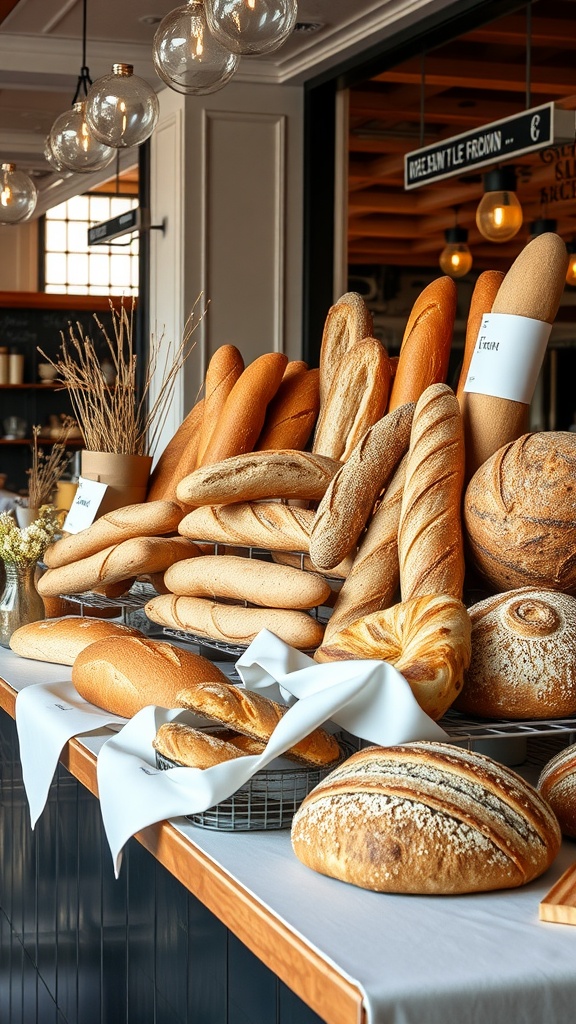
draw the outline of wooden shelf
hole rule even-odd
[[[49,390],[64,389],[65,385],[60,381],[56,382],[41,383],[25,383],[16,385],[4,384],[0,385],[0,390],[26,390],[35,389],[48,391]]]
[[[33,441],[32,438],[6,438],[0,437],[0,445],[32,445]],[[51,445],[57,443],[63,443],[56,438],[39,437],[37,442],[41,445]],[[65,442],[66,447],[81,447],[85,444],[82,438],[73,438],[75,439],[70,439]]]

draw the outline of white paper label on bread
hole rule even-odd
[[[87,528],[93,523],[107,488],[107,484],[80,477],[75,497],[64,523],[63,528],[64,532],[75,534]]]
[[[464,391],[497,397],[528,405],[531,401],[546,349],[552,325],[548,323],[514,314],[498,313],[488,313],[483,316],[465,384]]]

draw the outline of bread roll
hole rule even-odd
[[[163,571],[180,559],[188,558],[200,553],[196,547],[181,537],[170,538],[162,537],[136,537],[108,547],[93,555],[54,569],[48,569],[40,579],[37,585],[38,592],[43,596],[55,596],[62,594],[83,593],[103,584],[113,584],[130,576],[136,577],[143,573]]]
[[[182,766],[206,769],[220,763],[244,756],[238,748],[220,737],[179,722],[170,722],[161,724],[153,741],[153,748],[164,757]]]
[[[214,541],[220,544],[232,544],[257,547],[271,550],[308,552],[311,528],[315,515],[314,511],[272,502],[242,503],[223,506],[204,506],[189,513],[180,523],[179,531],[183,536],[200,541]]]
[[[220,724],[227,725],[255,740],[267,743],[276,726],[288,709],[262,695],[225,682],[225,683],[192,684],[183,689],[178,696],[178,705],[193,711]],[[333,763],[340,757],[340,748],[335,738],[324,730],[318,728],[285,752],[284,756],[313,767],[324,767]]]
[[[449,595],[431,595],[413,599],[363,617],[332,634],[329,640],[316,651],[315,658],[318,662],[359,659],[373,659],[389,662],[403,675],[408,682],[420,707],[434,720],[441,718],[462,689],[465,671],[470,663],[471,651],[471,626],[469,616],[462,602]]]
[[[388,410],[392,411],[407,402],[416,402],[429,385],[446,381],[456,311],[457,291],[455,282],[450,277],[442,277],[431,282],[422,292],[414,304],[402,340],[398,365],[394,377]]]
[[[452,894],[513,888],[527,883],[546,871],[558,853],[561,839],[556,819],[538,792],[514,772],[477,753],[446,744],[421,741],[388,748],[372,747],[359,751],[332,772],[305,799],[293,819],[291,838],[296,857],[313,870],[373,891],[424,894]]]
[[[542,796],[550,805],[558,820],[562,834],[572,838],[576,838],[576,744],[571,744],[561,751],[545,764],[541,772],[538,782],[537,787]]]
[[[114,714],[129,718],[145,706],[154,705],[170,708],[177,707],[176,696],[183,688],[195,682],[218,683],[226,681],[226,677],[213,663],[201,656],[177,647],[169,643],[141,637],[127,637],[121,636],[97,641],[84,649],[77,657],[72,668],[72,682],[81,696],[91,703]]]
[[[49,568],[56,568],[90,556],[114,544],[133,538],[145,536],[151,537],[176,532],[184,513],[176,502],[159,500],[126,506],[112,511],[93,522],[90,526],[75,534],[70,534],[50,545],[45,552],[44,561]]]
[[[86,647],[96,641],[116,636],[143,636],[140,630],[128,626],[94,617],[73,615],[68,615],[60,617],[42,620],[25,624],[14,631],[10,639],[10,647],[19,657],[65,665],[72,665],[80,652]]]
[[[469,612],[472,625],[472,658],[465,677],[465,684],[455,703],[457,709],[478,716],[492,718],[520,719],[568,717],[576,714],[576,598],[557,592],[526,587],[490,597],[471,606]]]
[[[314,563],[322,569],[330,569],[343,560],[353,549],[374,507],[377,497],[386,486],[408,446],[414,406],[406,405],[385,416],[369,429],[333,479],[319,505],[314,520],[310,537],[310,554]]]
[[[299,499],[320,501],[340,465],[337,461],[322,456],[290,449],[250,452],[199,468],[180,482],[177,491],[180,499],[192,505],[226,504],[263,499]]]
[[[398,544],[401,597],[403,601],[428,594],[441,593],[461,598],[464,578],[464,559],[461,514],[461,504],[465,458],[462,419],[457,399],[447,385],[435,384],[426,389],[416,405],[412,426],[398,532]]]
[[[391,374],[388,355],[382,344],[375,338],[368,338],[355,344],[344,354],[322,406],[316,428],[312,450],[316,453],[344,462],[369,428],[384,416],[388,402]]]
[[[268,405],[264,425],[255,447],[255,451],[274,449],[304,449],[312,433],[319,409],[319,369],[315,368],[301,372],[294,370],[288,373],[289,363],[276,394]]]
[[[235,599],[270,608],[310,609],[323,604],[331,592],[330,586],[321,576],[290,567],[255,559],[245,559],[237,556],[217,555],[207,555],[176,563],[165,572],[164,582],[171,593],[183,596]]]
[[[350,347],[373,334],[373,320],[364,300],[358,293],[348,292],[341,296],[328,312],[324,326],[320,354],[320,407],[324,404],[333,381],[337,375],[340,362]]]
[[[233,605],[202,598],[170,595],[160,595],[151,599],[145,606],[145,612],[150,620],[164,626],[234,645],[249,645],[262,629],[266,628],[288,644],[302,650],[314,650],[322,641],[324,629],[320,622],[305,612],[281,608],[246,607],[242,605]]]
[[[236,382],[228,395],[204,453],[197,465],[206,465],[217,462],[229,457],[253,450],[264,425],[267,406],[278,390],[288,360],[284,354],[277,352],[261,355],[247,366]]]
[[[195,468],[203,413],[203,399],[196,403],[164,450],[151,474],[147,494],[147,501],[165,500],[175,501],[176,489],[178,482]]]
[[[528,434],[500,449],[475,473],[466,490],[463,509],[465,527],[472,562],[497,590],[505,591],[524,586],[558,589],[576,595],[576,519],[574,511],[574,482],[576,478],[576,434],[569,432],[551,432]]]
[[[208,444],[220,417],[229,394],[244,369],[244,361],[240,352],[234,345],[224,344],[217,349],[210,360],[206,372],[205,380],[203,414],[199,434],[196,464],[201,465]],[[196,467],[192,466],[189,472]]]

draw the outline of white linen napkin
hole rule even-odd
[[[120,871],[122,849],[129,838],[144,827],[167,818],[202,812],[230,796],[252,776],[317,727],[329,721],[372,743],[391,745],[417,739],[446,739],[447,735],[418,705],[406,680],[389,664],[379,661],[353,661],[319,664],[285,644],[267,630],[262,630],[235,666],[246,686],[277,698],[277,688],[297,699],[278,723],[264,751],[259,756],[246,756],[205,769],[177,768],[166,771],[156,769],[152,742],[161,723],[184,717],[181,709],[145,708],[132,718],[120,733],[106,741],[98,756],[98,786],[104,826],[112,854],[116,876]]]

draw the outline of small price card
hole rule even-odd
[[[79,532],[91,525],[95,518],[107,488],[107,484],[80,477],[76,494],[63,526],[63,531],[74,534]]]

